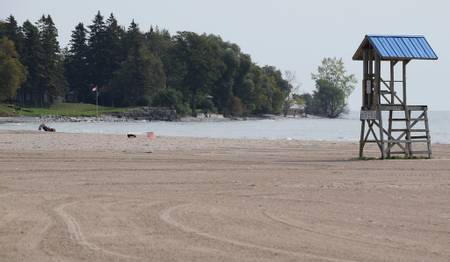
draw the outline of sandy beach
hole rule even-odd
[[[291,140],[250,140],[160,137],[150,141],[144,136],[131,139],[118,135],[76,134],[1,131],[0,136],[0,261],[258,261],[450,261],[450,145],[433,145],[433,160],[356,160],[358,143],[318,142]]]

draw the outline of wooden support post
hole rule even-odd
[[[373,86],[373,52],[369,52],[371,53],[368,53],[368,78],[371,82]],[[369,94],[367,94],[367,107],[368,109],[372,109],[373,106],[374,94],[373,92]]]
[[[428,117],[427,110],[428,112],[427,107],[424,112],[425,126],[427,141],[428,158],[432,158],[431,140],[429,129]]]
[[[390,83],[389,90],[391,95],[390,98],[390,104],[394,105],[395,101],[395,71],[394,65],[395,67],[395,63],[392,59],[390,62]],[[390,140],[389,136],[390,137],[392,137],[392,126],[393,110],[389,110],[388,129],[388,140]],[[388,143],[387,150],[386,148],[387,159],[391,157],[390,151],[391,152],[392,143]]]
[[[363,71],[362,90],[362,107],[363,109],[367,109],[368,100],[367,89],[367,80],[369,79],[368,64],[369,63],[368,58],[368,51],[366,48],[363,53]]]
[[[411,144],[411,131],[410,133],[411,125],[410,127],[411,112],[408,107],[407,103],[406,88],[406,66],[408,62],[409,61],[403,61],[402,64],[403,82],[402,80],[403,88],[403,104],[405,113],[406,125],[406,155],[407,157],[411,157],[411,151],[412,153]]]
[[[361,159],[364,155],[364,151],[365,141],[365,124],[366,120],[361,120],[361,128],[360,141],[359,156]]]
[[[374,98],[375,106],[378,115],[379,127],[380,144],[381,158],[384,159],[385,157],[385,145],[383,127],[382,113],[380,109],[381,99],[381,63],[380,59],[378,55],[376,55],[375,58],[375,81],[374,90],[375,100]]]

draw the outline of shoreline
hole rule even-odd
[[[322,119],[326,118],[322,117],[310,115],[306,116],[299,116],[295,117],[293,116],[271,115],[240,117],[225,117],[218,114],[214,114],[207,117],[202,116],[194,117],[188,116],[179,118],[179,119],[171,121],[165,120],[150,120],[143,118],[121,117],[111,116],[107,115],[96,117],[84,117],[80,116],[76,117],[66,116],[38,116],[40,117],[28,116],[0,117],[0,124],[5,123],[41,122],[56,122],[60,123],[69,122],[81,122],[79,123],[88,122],[143,122],[141,121],[150,122],[218,122],[241,121],[261,120],[270,119],[303,119],[307,118]]]

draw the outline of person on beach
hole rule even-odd
[[[53,128],[49,127],[44,124],[41,124],[38,129],[39,131],[42,130],[46,131],[47,132],[53,132],[57,131]]]

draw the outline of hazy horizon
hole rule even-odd
[[[349,105],[351,110],[358,110],[361,102],[360,97],[361,62],[351,61],[353,54],[366,34],[403,34],[424,35],[439,57],[439,61],[412,61],[408,67],[408,99],[410,104],[428,104],[431,110],[450,110],[449,100],[450,92],[441,76],[445,76],[450,67],[449,32],[445,27],[450,21],[447,13],[450,9],[450,1],[393,1],[382,0],[376,2],[351,0],[335,2],[323,0],[305,3],[292,0],[238,1],[219,1],[193,0],[188,2],[172,0],[162,2],[152,1],[116,2],[103,0],[68,2],[52,0],[37,1],[18,0],[3,3],[0,12],[0,19],[4,19],[12,13],[21,25],[27,19],[35,23],[42,14],[50,14],[59,30],[59,39],[61,47],[66,47],[70,39],[71,32],[77,23],[82,22],[86,25],[90,24],[95,14],[99,11],[106,17],[113,12],[120,24],[127,27],[133,18],[143,31],[147,31],[152,24],[168,30],[173,34],[179,31],[189,31],[220,35],[224,40],[236,43],[260,65],[273,65],[282,71],[289,70],[295,72],[301,85],[300,92],[309,92],[315,88],[310,74],[316,70],[323,57],[342,57],[349,73],[354,73],[358,80],[355,92],[350,96]]]

